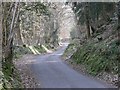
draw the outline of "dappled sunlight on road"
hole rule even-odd
[[[32,46],[28,46],[28,47],[33,53],[34,54],[36,55],[41,53],[40,52]]]
[[[43,44],[42,46],[45,50],[47,53],[52,53],[54,51],[47,49],[47,46],[46,48]]]

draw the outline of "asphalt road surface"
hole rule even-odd
[[[55,52],[43,55],[36,56],[34,63],[31,65],[31,69],[33,73],[34,73],[38,81],[41,85],[39,86],[42,88],[108,88],[108,86],[106,84],[102,83],[99,81],[83,75],[84,74],[81,74],[74,70],[70,67],[65,64],[63,60],[61,60],[60,56],[62,55],[66,47],[66,45],[63,45],[61,48],[56,51]]]

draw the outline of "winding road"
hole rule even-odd
[[[43,55],[36,56],[34,63],[31,65],[31,69],[32,71],[35,75],[38,81],[41,85],[39,86],[42,88],[108,88],[108,86],[103,83],[102,83],[99,81],[93,79],[89,77],[85,76],[82,74],[81,74],[74,70],[70,67],[65,64],[63,60],[61,60],[60,56],[62,55],[64,51],[67,46],[68,45],[64,45],[56,51],[55,52]]]

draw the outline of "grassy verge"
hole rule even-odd
[[[14,52],[14,58],[19,58],[23,55],[28,54],[39,54],[47,52],[42,48],[43,47],[39,45],[37,46],[25,46],[27,47],[20,46],[16,46]]]
[[[118,73],[118,59],[117,55],[119,55],[118,44],[117,46],[117,41],[113,41],[115,42],[111,42],[108,46],[107,44],[103,44],[102,42],[98,44],[90,43],[85,44],[76,51],[71,58],[78,64],[84,64],[86,67],[89,73],[93,75],[96,75],[103,71],[116,74]]]
[[[26,54],[32,54],[32,53],[28,47],[19,46],[15,46],[14,51],[14,59],[19,58],[23,55]]]
[[[64,52],[63,56],[61,56],[65,59],[69,59],[73,54],[73,52],[74,54],[79,46],[79,41],[77,40],[73,40],[75,41],[71,41],[71,42],[68,46]]]
[[[7,89],[12,90],[14,90],[16,88],[24,88],[24,87],[21,83],[21,81],[18,70],[16,69],[13,63],[13,61],[10,62],[11,61],[6,62],[3,62],[4,65],[1,66],[3,66],[2,69],[3,67],[1,74],[2,74],[1,77],[4,78],[0,81],[4,83],[1,85],[2,90],[9,90]],[[39,52],[39,54],[44,53],[45,53],[45,50],[40,46],[15,46],[13,54],[13,60],[17,59],[21,57],[26,54],[34,54],[34,52]]]
[[[71,57],[72,61],[79,65],[84,65],[86,69],[87,73],[88,73],[94,76],[100,76],[100,78],[105,80],[106,81],[111,81],[109,82],[115,84],[113,85],[118,85],[118,66],[119,60],[118,56],[120,52],[119,50],[120,48],[118,44],[118,40],[115,40],[108,44],[106,43],[103,42],[105,41],[102,41],[98,43],[88,42],[84,44],[80,47],[77,50]],[[107,75],[102,75],[105,74]]]
[[[3,85],[2,90],[13,90],[13,88],[23,88],[23,85],[21,84],[21,80],[19,76],[19,74],[15,68],[13,63],[7,62],[5,62],[2,68],[3,76],[3,81],[2,79]]]

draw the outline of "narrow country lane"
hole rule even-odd
[[[119,60],[120,50],[120,14],[120,0],[99,0],[94,1],[90,0],[90,3],[86,0],[1,0],[0,5],[0,16],[1,20],[0,29],[0,56],[1,60],[0,64],[1,68],[0,75],[0,90],[19,89],[43,89],[52,89],[58,90],[58,88],[63,89],[67,89],[72,90],[76,89],[81,90],[87,89],[95,90],[99,89],[108,90],[115,90],[120,89],[120,81],[119,68],[120,64]]]
[[[63,45],[65,46],[63,46],[59,49],[53,53],[37,56],[36,57],[32,65],[31,64],[31,69],[32,71],[35,75],[38,81],[41,85],[39,86],[42,88],[107,88],[106,85],[98,81],[94,80],[92,80],[92,79],[77,72],[65,64],[63,60],[61,60],[60,56],[62,55],[64,51],[67,46]]]

